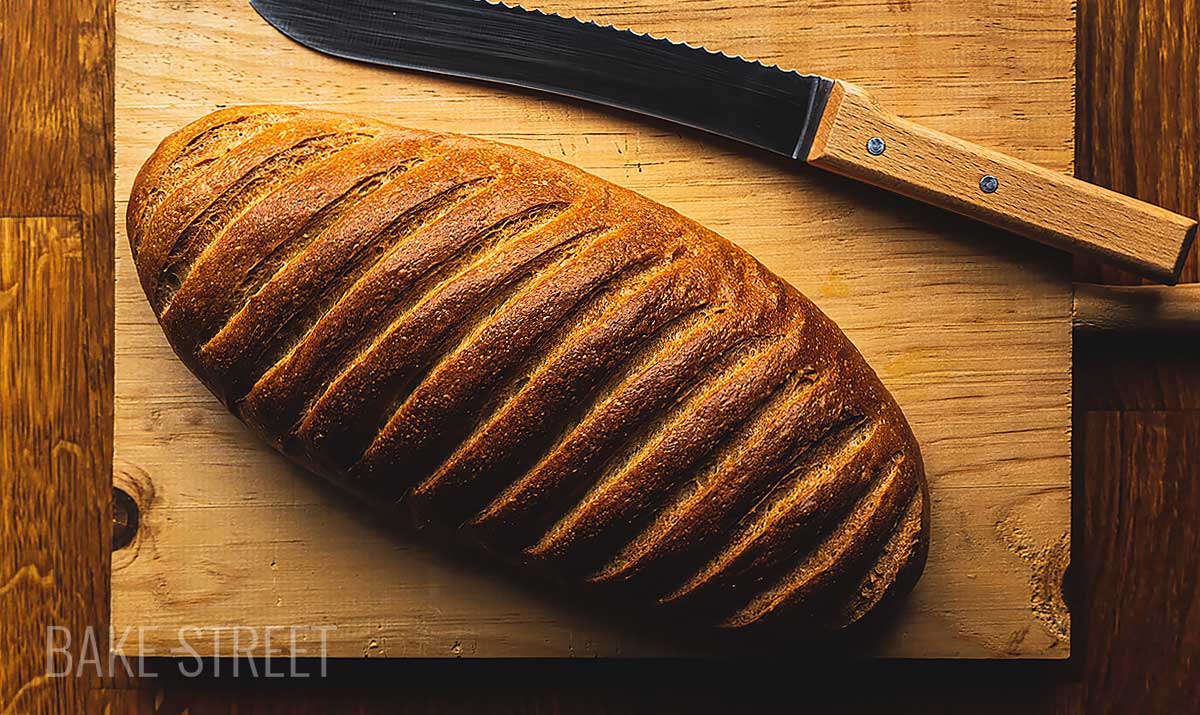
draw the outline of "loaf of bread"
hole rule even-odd
[[[141,169],[128,204],[128,232],[142,286],[173,349],[224,405],[280,452],[395,514],[575,589],[603,593],[668,621],[804,637],[836,633],[912,586],[925,564],[928,502],[920,453],[900,409],[851,343],[810,301],[739,248],[668,208],[563,163],[511,146],[460,136],[407,129],[363,118],[274,105],[215,111],[165,139]]]

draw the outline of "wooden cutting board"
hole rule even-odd
[[[112,621],[116,629],[144,627],[122,647],[125,652],[170,653],[180,627],[202,628],[188,639],[200,651],[230,653],[230,632],[273,624],[326,628],[328,654],[344,656],[630,655],[680,652],[680,646],[595,617],[472,564],[445,558],[356,516],[353,503],[260,445],[174,358],[137,284],[124,233],[125,198],[140,164],[166,134],[214,108],[241,103],[290,103],[362,113],[414,127],[474,134],[529,147],[648,195],[725,234],[797,286],[839,323],[896,396],[921,443],[932,495],[932,544],[925,574],[888,629],[864,650],[881,657],[1064,658],[1069,654],[1069,616],[1059,592],[1070,540],[1071,283],[1067,256],[797,164],[674,126],[560,99],[340,61],[303,49],[272,30],[242,1],[125,0],[118,3],[116,81],[117,225],[115,483],[138,501],[142,521],[134,542],[113,555]],[[760,2],[756,0],[615,0],[598,7],[581,0],[556,0],[552,8],[861,83],[901,115],[1066,173],[1072,158],[1074,22],[1070,0]]]

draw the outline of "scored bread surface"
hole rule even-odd
[[[563,582],[604,590],[666,611],[683,622],[807,635],[842,630],[917,580],[927,549],[928,502],[920,453],[900,409],[850,342],[811,302],[732,243],[663,206],[563,163],[511,146],[460,136],[405,129],[364,118],[275,106],[225,108],[167,137],[141,169],[128,204],[128,234],[142,286],[175,352],[230,410],[284,454],[379,504],[400,504],[421,523],[453,530],[459,539]]]

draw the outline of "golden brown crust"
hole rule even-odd
[[[841,630],[916,582],[927,550],[928,501],[919,451],[901,411],[848,340],[811,302],[728,241],[662,206],[556,161],[502,144],[400,128],[361,118],[285,107],[235,107],[209,115],[165,139],[137,175],[127,221],[140,279],[174,350],[230,409],[283,453],[377,501],[401,501],[419,520],[457,529],[462,539],[565,581],[605,588],[674,611],[682,619],[735,629],[784,626],[797,636]]]

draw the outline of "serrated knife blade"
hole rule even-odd
[[[904,120],[880,109],[863,89],[846,82],[800,73],[687,44],[545,12],[481,0],[250,0],[251,5],[277,30],[308,47],[341,58],[519,86],[598,103],[668,120],[778,153],[948,209],[1074,253],[1105,261],[1163,282],[1176,282],[1197,226],[1194,220]]]
[[[481,0],[351,0],[343,2],[251,0],[252,7],[284,34],[312,48],[343,58],[514,85],[608,105],[690,126],[795,158],[804,155],[815,131],[812,119],[820,116],[833,82],[825,78],[793,72],[694,46],[569,17]]]

